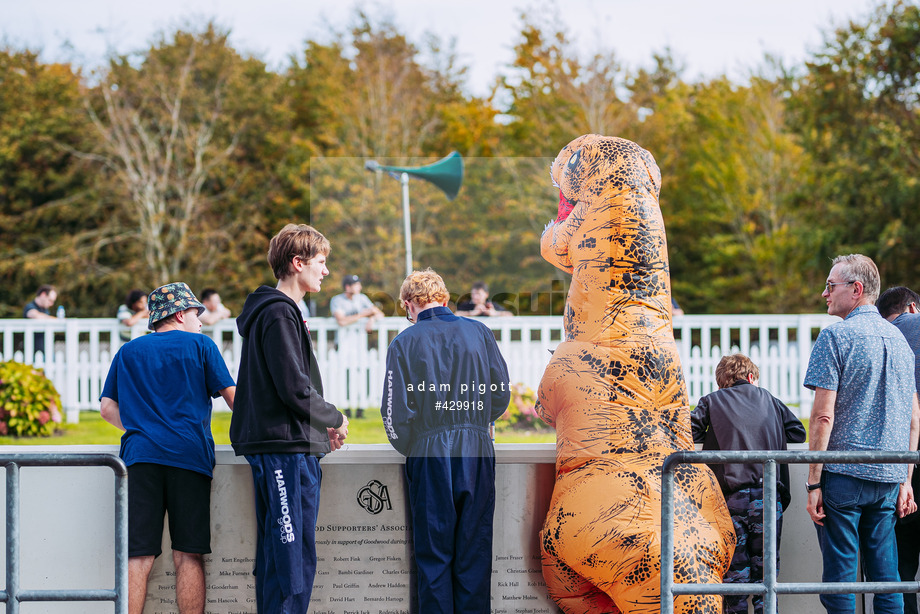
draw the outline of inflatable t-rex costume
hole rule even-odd
[[[560,189],[560,217],[545,230],[541,242],[542,257],[573,276],[565,310],[565,340],[558,346],[543,376],[538,392],[540,416],[557,430],[556,484],[541,536],[544,575],[550,595],[566,613],[658,612],[660,608],[660,518],[662,461],[675,450],[693,450],[686,389],[673,335],[666,239],[658,198],[661,174],[651,154],[629,140],[590,134],[575,139],[560,152],[552,166],[552,179]],[[719,583],[734,551],[735,537],[730,517],[714,475],[705,465],[682,465],[675,475],[675,577],[677,582]],[[675,612],[721,613],[721,596],[682,596],[676,600]]]

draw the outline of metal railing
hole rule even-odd
[[[20,602],[114,601],[116,614],[128,614],[128,569],[127,468],[121,459],[111,454],[99,454],[25,453],[21,454],[0,454],[0,463],[6,467],[6,583],[5,590],[0,591],[0,602],[6,602],[6,614],[18,614]],[[114,590],[100,589],[69,589],[21,590],[20,585],[20,466],[109,466],[115,473],[115,584]]]
[[[920,459],[917,452],[847,451],[680,451],[667,456],[662,467],[661,534],[661,614],[674,614],[674,596],[702,594],[737,595],[764,595],[764,614],[776,614],[778,594],[920,593],[920,582],[844,582],[778,583],[777,578],[777,566],[776,513],[766,513],[776,509],[777,499],[776,487],[765,487],[776,483],[776,463],[799,464],[822,463],[917,463]],[[673,480],[675,468],[681,463],[699,464],[764,463],[764,511],[763,582],[726,584],[674,583],[674,491]]]

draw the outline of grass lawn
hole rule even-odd
[[[79,424],[62,424],[61,435],[47,438],[40,437],[28,438],[0,437],[0,445],[119,445],[121,432],[101,419],[99,412],[93,411],[82,411]],[[364,444],[388,443],[380,416],[375,410],[366,411],[364,418],[350,418],[348,443]],[[497,430],[495,439],[496,443],[555,443],[555,431],[548,429],[541,431],[506,430]],[[230,412],[216,412],[212,419],[212,431],[216,445],[229,444]],[[802,419],[806,432],[808,428],[808,419]]]
[[[26,438],[0,437],[0,445],[119,445],[121,432],[113,426],[105,422],[97,411],[81,411],[79,424],[61,424],[59,436]],[[348,443],[364,444],[379,443],[388,443],[380,416],[376,411],[367,411],[364,418],[350,418]],[[497,432],[496,443],[555,443],[555,432],[550,430],[544,432],[507,430]],[[214,412],[212,419],[212,431],[216,445],[229,444],[230,412]]]

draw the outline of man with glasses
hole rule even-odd
[[[803,384],[816,392],[809,427],[809,450],[864,450],[897,451],[917,450],[920,417],[914,377],[914,355],[900,331],[882,317],[874,304],[880,289],[879,271],[873,261],[864,255],[854,254],[835,257],[823,294],[830,314],[844,318],[821,331],[815,343]],[[857,464],[832,463],[810,465],[806,487],[808,493],[807,510],[816,526],[823,559],[823,582],[855,582],[858,560],[862,559],[868,582],[898,582],[899,578],[894,528],[896,519],[916,510],[910,478],[912,467],[902,464]],[[854,594],[824,594],[820,600],[829,612],[855,612]],[[903,613],[901,594],[875,594],[874,613]]]
[[[478,321],[456,316],[446,307],[450,296],[441,277],[430,269],[412,272],[403,283],[399,294],[410,321],[416,323],[399,334],[388,347],[381,414],[389,441],[406,459],[409,505],[413,526],[415,558],[417,563],[418,611],[427,614],[446,613],[487,614],[491,608],[490,598],[493,520],[495,497],[495,459],[488,425],[506,411],[510,400],[509,373],[490,329]]]

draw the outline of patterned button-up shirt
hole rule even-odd
[[[908,451],[913,394],[917,391],[914,376],[914,354],[898,329],[881,317],[875,306],[864,305],[855,309],[841,322],[834,323],[819,334],[811,354],[804,385],[812,390],[818,387],[837,392],[833,424],[827,450],[867,450]],[[827,471],[873,481],[891,483],[902,483],[907,478],[907,466],[903,464],[825,464]]]

